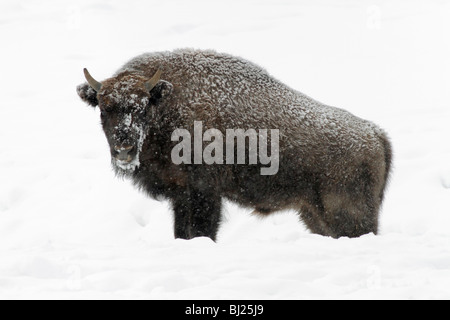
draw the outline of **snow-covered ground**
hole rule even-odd
[[[394,298],[450,298],[450,18],[450,1],[273,0],[179,1],[113,0],[1,0],[0,8],[0,298],[98,298],[205,299]],[[373,121],[389,131],[395,151],[394,170],[381,217],[380,234],[353,239],[343,238],[337,240],[310,234],[291,211],[262,219],[252,216],[250,212],[228,203],[218,242],[203,238],[186,241],[173,239],[172,220],[167,204],[154,201],[135,191],[128,182],[116,179],[111,169],[107,143],[99,124],[98,111],[84,105],[76,95],[75,86],[84,81],[82,68],[87,67],[98,80],[107,78],[128,59],[143,52],[175,49],[179,47],[210,48],[244,57],[261,65],[285,83],[325,103],[345,108],[357,115]]]

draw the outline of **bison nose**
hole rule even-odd
[[[130,154],[130,152],[135,148],[132,146],[123,146],[117,147],[117,145],[114,149],[116,153],[115,158],[121,161],[126,161],[128,162],[132,160]]]

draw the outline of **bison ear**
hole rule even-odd
[[[98,104],[97,96],[97,92],[87,83],[86,83],[79,85],[77,88],[77,92],[80,98],[91,106],[95,108]]]
[[[156,103],[162,100],[171,95],[171,94],[173,90],[173,86],[171,83],[164,80],[159,80],[158,82],[150,92],[151,96],[152,102]]]

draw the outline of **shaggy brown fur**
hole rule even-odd
[[[271,76],[263,69],[244,59],[210,51],[179,50],[172,52],[161,52],[142,55],[125,64],[113,77],[102,82],[101,88],[98,93],[86,83],[78,87],[78,95],[90,105],[100,107],[103,127],[111,148],[112,164],[117,174],[130,178],[135,185],[153,197],[167,199],[172,203],[175,217],[175,237],[188,239],[199,236],[208,236],[215,240],[221,217],[222,198],[228,199],[265,215],[284,209],[294,209],[298,211],[303,222],[312,232],[333,237],[356,237],[370,232],[377,233],[379,213],[391,165],[391,147],[385,132],[372,123],[361,119],[341,109],[324,105],[299,92],[288,87]],[[171,160],[171,150],[178,143],[171,141],[172,132],[178,128],[189,129],[193,136],[194,121],[202,121],[204,130],[215,128],[225,133],[226,129],[280,129],[279,171],[276,175],[260,176],[261,164],[253,165],[174,165]],[[154,75],[159,68],[162,72],[162,78],[149,93],[143,84]]]

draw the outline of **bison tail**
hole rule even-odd
[[[389,180],[391,171],[393,154],[392,151],[392,146],[390,141],[386,133],[381,131],[378,135],[384,150],[385,166],[385,171],[384,180],[380,196],[380,201],[383,201],[386,187]]]

